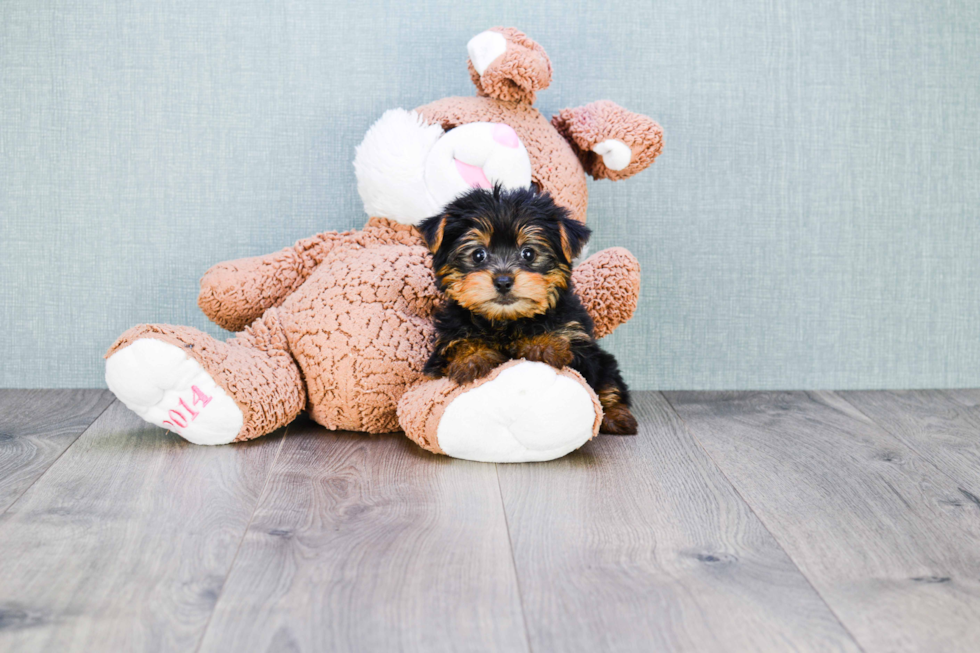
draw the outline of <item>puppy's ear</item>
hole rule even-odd
[[[586,225],[582,223],[567,217],[562,217],[559,222],[559,229],[561,248],[564,255],[569,263],[580,254],[592,231]]]
[[[445,228],[448,217],[447,213],[427,218],[417,226],[430,252],[434,253],[438,251],[443,241]]]

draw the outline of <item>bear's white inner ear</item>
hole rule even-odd
[[[632,152],[630,147],[617,139],[608,139],[595,145],[591,150],[600,155],[606,168],[615,171],[619,171],[624,169],[630,164]]]
[[[368,216],[387,218],[403,224],[415,225],[442,209],[427,191],[424,175],[426,157],[444,133],[440,125],[428,125],[420,114],[402,109],[393,109],[384,113],[367,132],[362,142],[356,149],[354,164],[359,192]]]
[[[467,44],[467,49],[470,60],[476,70],[481,76],[493,61],[506,52],[506,38],[501,33],[490,31],[484,31],[471,39]]]

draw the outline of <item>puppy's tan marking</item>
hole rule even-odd
[[[603,418],[600,428],[600,433],[615,435],[635,435],[638,429],[638,425],[628,406],[623,403],[619,389],[613,386],[607,386],[599,390],[598,395],[600,403],[603,408]]]
[[[559,333],[555,332],[531,337],[518,339],[512,345],[513,354],[515,358],[521,358],[531,361],[543,362],[557,369],[567,366],[572,362],[573,358],[570,341]]]
[[[441,245],[444,235],[445,227],[448,219],[448,215],[442,215],[438,227],[431,243],[429,243],[429,249],[433,254],[437,252]]]
[[[449,362],[445,369],[445,374],[461,385],[483,377],[495,368],[507,360],[506,355],[483,342],[478,340],[465,339],[453,342],[447,347],[446,357]]]

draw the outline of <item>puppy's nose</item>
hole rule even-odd
[[[514,283],[514,279],[512,275],[506,274],[501,274],[494,277],[493,283],[497,291],[503,293],[510,291]]]

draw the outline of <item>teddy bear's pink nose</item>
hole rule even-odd
[[[519,140],[515,130],[508,125],[504,124],[496,124],[493,129],[492,134],[494,140],[498,143],[510,148],[516,148],[519,144]]]

